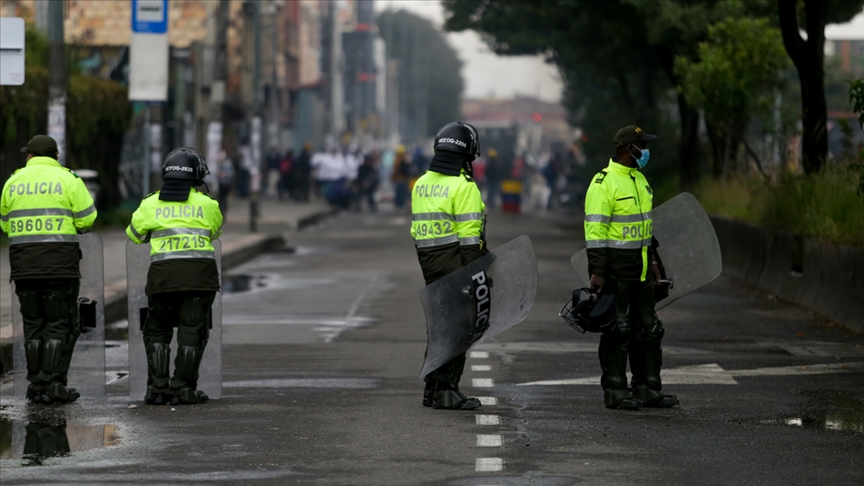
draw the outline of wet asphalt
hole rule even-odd
[[[479,347],[468,361],[461,389],[483,399],[484,407],[472,412],[442,411],[421,407],[422,383],[417,377],[425,348],[425,324],[417,291],[424,285],[408,231],[410,215],[385,210],[378,214],[340,214],[302,232],[289,234],[287,250],[261,256],[226,274],[223,302],[223,398],[198,406],[149,406],[128,399],[126,346],[119,326],[107,347],[108,385],[106,399],[83,399],[69,406],[30,406],[11,396],[11,384],[4,383],[0,419],[0,478],[3,484],[161,484],[440,485],[645,485],[812,484],[861,485],[864,479],[864,339],[801,309],[723,277],[660,312],[666,329],[664,367],[665,390],[678,396],[682,405],[668,410],[613,411],[603,408],[596,351],[597,335],[579,335],[556,316],[576,281],[568,259],[584,244],[578,215],[491,215],[488,230],[492,248],[524,233],[533,238],[541,281],[533,310],[526,321]],[[62,454],[64,438],[72,452]]]

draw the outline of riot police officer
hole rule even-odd
[[[73,172],[57,163],[59,152],[55,139],[45,135],[34,136],[23,150],[27,155],[26,166],[14,172],[4,186],[0,206],[0,226],[10,238],[10,268],[23,320],[28,386],[26,397],[32,403],[67,403],[75,401],[81,394],[67,385],[67,376],[75,345],[80,333],[77,304],[81,276],[79,266],[81,255],[77,234],[89,230],[98,214],[92,198],[83,181]]]
[[[591,288],[596,291],[613,293],[616,297],[615,325],[610,331],[602,333],[598,352],[602,370],[602,383],[605,407],[620,409],[637,409],[642,406],[671,407],[679,402],[675,396],[661,393],[660,369],[662,360],[661,340],[664,334],[663,326],[655,311],[654,288],[661,279],[656,256],[657,243],[652,234],[653,191],[641,171],[651,158],[648,143],[658,137],[643,132],[641,128],[632,125],[620,129],[615,136],[616,157],[610,159],[608,166],[594,177],[587,192],[585,204],[585,231]],[[628,391],[626,373],[628,354],[632,373],[631,383],[635,396]]]
[[[416,181],[412,194],[412,208],[413,218],[411,232],[425,280],[428,285],[488,253],[485,242],[483,213],[485,209],[478,187],[472,178],[472,162],[479,154],[479,142],[476,131],[471,125],[455,121],[441,128],[436,136],[434,147],[435,154],[427,172]],[[463,353],[426,376],[423,405],[443,409],[457,409],[468,410],[478,408],[480,404],[478,399],[466,396],[460,392],[458,386],[465,364],[465,354]]]
[[[182,403],[194,404],[206,401],[208,396],[197,388],[199,366],[208,341],[212,302],[221,285],[212,241],[220,237],[223,218],[216,200],[197,190],[209,172],[204,158],[193,148],[177,148],[167,156],[162,166],[162,189],[146,197],[133,215],[127,234],[134,243],[150,242],[151,258],[145,291],[150,299],[143,332],[148,365],[148,386],[145,399],[148,404]],[[173,376],[169,377],[170,344],[176,326],[178,347]]]

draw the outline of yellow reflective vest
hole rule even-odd
[[[418,249],[432,248],[457,243],[461,246],[482,245],[481,236],[485,206],[475,182],[463,170],[459,176],[452,176],[429,170],[417,180],[412,191],[412,218],[411,235]]]
[[[642,173],[636,168],[630,168],[618,163],[612,159],[607,168],[595,176],[588,189],[585,202],[585,219],[584,226],[590,273],[602,276],[610,275],[621,280],[646,280],[649,266],[649,252],[652,242],[652,223],[653,191]]]
[[[0,206],[0,227],[10,238],[10,245],[33,243],[47,243],[78,242],[78,233],[89,230],[97,216],[97,211],[92,198],[82,180],[69,169],[62,166],[53,158],[41,156],[28,159],[25,167],[15,171],[4,186]]]
[[[129,238],[136,243],[151,242],[151,262],[188,258],[214,258],[214,248],[211,242],[220,236],[223,218],[217,202],[209,196],[191,188],[187,201],[163,201],[158,198],[158,191],[145,198],[133,215],[132,220],[126,231]]]

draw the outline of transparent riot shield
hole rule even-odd
[[[106,380],[105,363],[104,267],[102,239],[97,233],[79,234],[79,245],[82,256],[80,263],[81,280],[78,300],[79,322],[81,333],[76,343],[67,377],[68,386],[77,390],[83,399],[104,397]],[[23,320],[13,282],[12,289],[13,354],[14,392],[16,396],[24,397],[29,383],[26,378],[27,372],[27,365],[24,347],[24,337]]]
[[[143,400],[146,394],[148,369],[141,325],[146,317],[148,300],[145,289],[150,261],[150,243],[138,244],[128,240],[126,250],[127,273],[129,352],[129,397],[134,400]],[[220,399],[222,391],[222,293],[217,292],[212,308],[212,326],[210,330],[209,339],[199,369],[198,389],[206,393],[210,399]],[[221,281],[221,242],[217,240],[212,242]],[[171,346],[171,354],[169,375],[174,373],[174,358],[178,349],[175,331]]]
[[[427,352],[420,374],[421,379],[427,374],[474,346],[522,322],[532,307],[537,292],[538,278],[536,259],[530,237],[522,235],[455,272],[423,288],[420,293],[427,321]]]
[[[658,252],[665,267],[666,275],[672,282],[668,297],[657,302],[656,309],[660,309],[709,283],[718,277],[722,270],[722,258],[719,243],[710,219],[696,198],[692,194],[684,192],[652,210],[653,233],[659,244]],[[589,283],[587,250],[583,249],[571,257],[571,263],[582,281],[581,287],[588,287]]]

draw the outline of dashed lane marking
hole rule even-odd
[[[504,462],[502,458],[477,458],[476,460],[475,471],[480,472],[491,472],[502,471],[504,467]]]
[[[481,372],[486,371],[491,371],[491,366],[487,365],[471,365],[471,370],[473,371],[477,371]]]
[[[491,406],[498,405],[498,401],[497,397],[477,397],[481,404],[481,405],[486,406]]]
[[[494,380],[490,378],[473,378],[472,381],[472,386],[475,388],[490,388],[494,387]]]
[[[485,351],[472,351],[469,353],[469,357],[475,359],[488,359],[489,357],[489,353]]]
[[[488,435],[478,434],[477,437],[477,447],[503,447],[502,435]]]
[[[479,414],[475,416],[476,424],[479,425],[500,425],[500,417],[497,415],[493,415]]]

